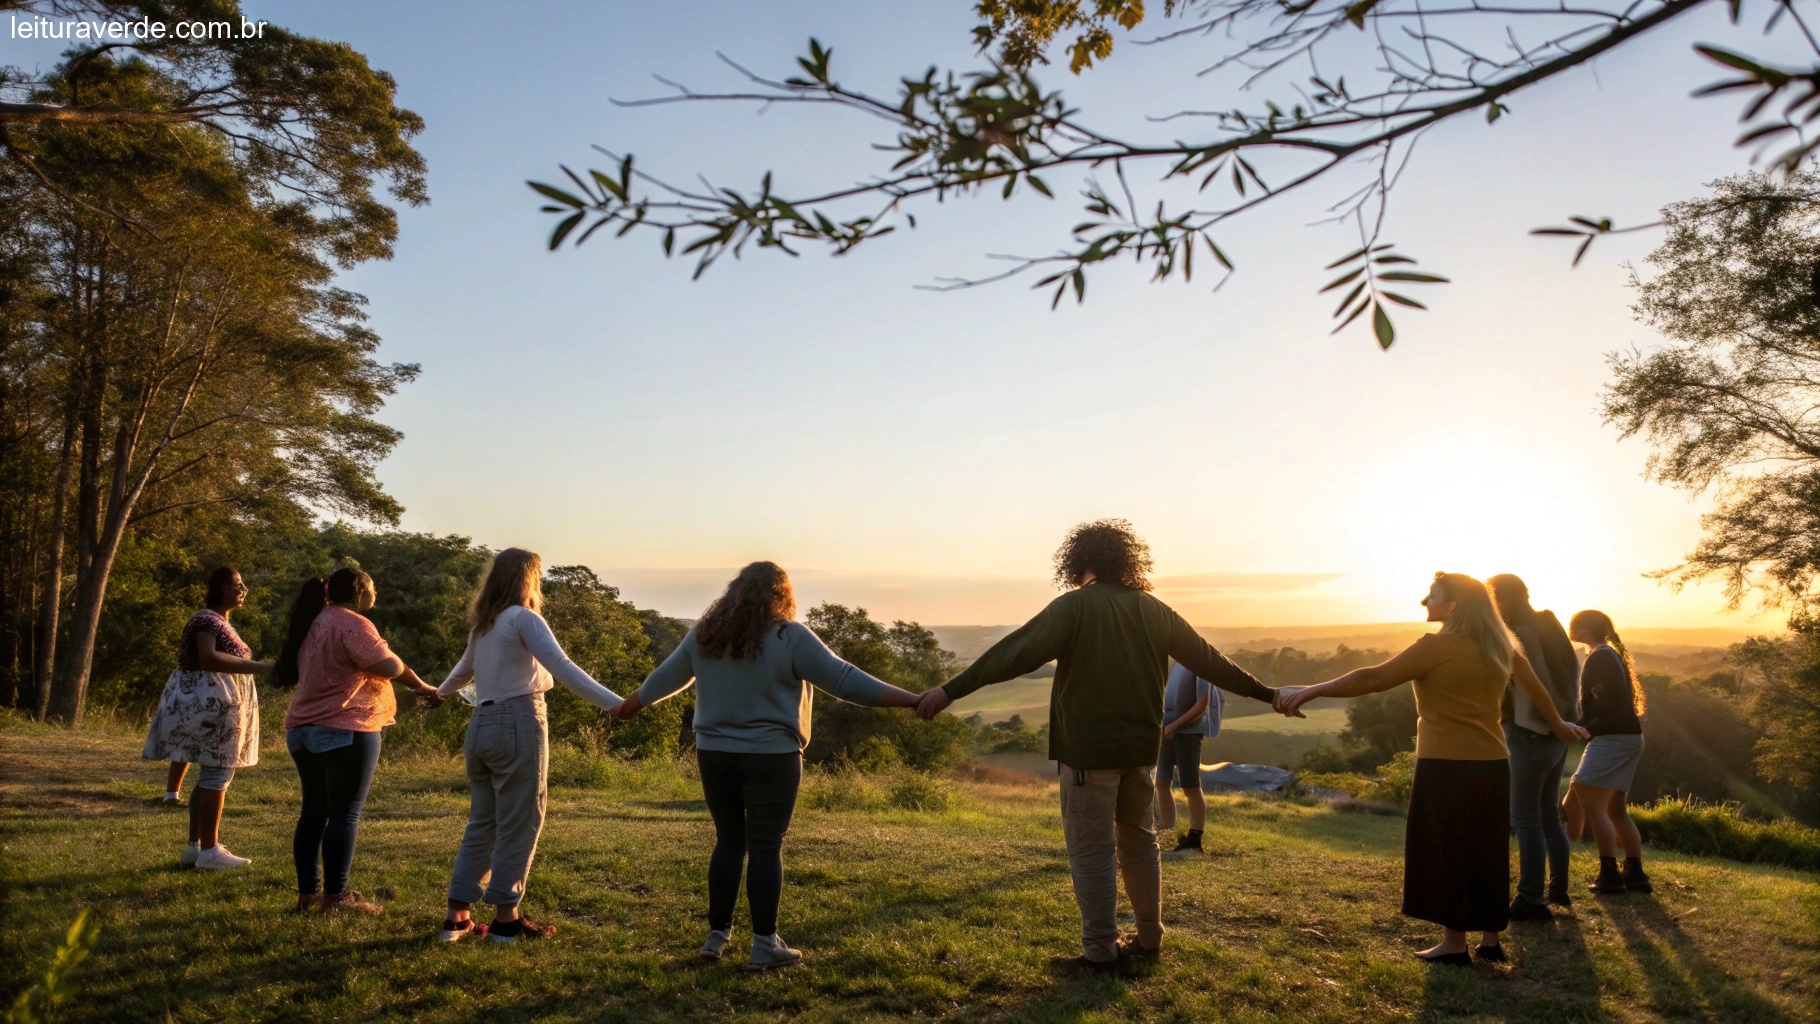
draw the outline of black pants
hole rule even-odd
[[[358,827],[381,748],[382,732],[354,732],[352,744],[316,754],[302,748],[290,750],[301,779],[302,807],[294,835],[293,851],[300,895],[313,895],[319,891],[319,883],[325,883],[328,895],[346,894]],[[322,875],[317,872],[320,852]]]
[[[754,935],[775,935],[783,878],[781,845],[792,816],[802,776],[801,754],[751,754],[697,749],[703,792],[716,828],[716,843],[709,864],[709,924],[714,930],[730,929],[741,882],[742,866],[746,869],[747,895]]]

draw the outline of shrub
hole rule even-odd
[[[1649,806],[1631,808],[1630,813],[1644,841],[1652,846],[1696,855],[1720,857],[1750,863],[1770,864],[1811,871],[1820,870],[1820,831],[1785,818],[1769,821],[1754,821],[1744,815],[1741,805],[1734,803],[1709,803],[1693,798],[1667,797]]]
[[[918,812],[942,812],[955,807],[957,799],[950,783],[938,776],[903,767],[870,773],[859,770],[850,762],[841,762],[831,770],[814,770],[806,777],[801,802],[807,806],[822,810],[841,811],[872,811],[899,810]]]
[[[1382,804],[1407,809],[1413,784],[1415,757],[1413,751],[1400,752],[1370,776],[1354,772],[1308,772],[1298,776],[1297,785],[1303,789],[1325,789],[1337,791],[1359,801]]]
[[[946,811],[954,805],[954,796],[950,785],[943,779],[926,773],[916,772],[900,772],[890,781],[887,796],[888,803],[894,808],[911,811],[926,812]]]

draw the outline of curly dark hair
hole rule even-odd
[[[704,613],[696,628],[696,643],[703,655],[710,658],[732,657],[736,659],[756,656],[762,649],[766,628],[776,625],[781,639],[783,623],[793,619],[796,609],[793,589],[785,571],[772,561],[753,562],[743,568],[729,584],[726,590]]]
[[[1057,585],[1065,588],[1079,585],[1085,573],[1092,572],[1098,580],[1144,591],[1153,589],[1148,577],[1154,563],[1148,545],[1137,536],[1131,524],[1124,519],[1103,519],[1078,525],[1068,535],[1054,557],[1054,579]]]

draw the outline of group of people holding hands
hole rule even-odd
[[[1158,958],[1163,944],[1157,815],[1173,827],[1172,778],[1189,794],[1190,829],[1171,854],[1198,853],[1204,824],[1199,749],[1224,692],[1261,701],[1292,717],[1316,697],[1356,697],[1413,682],[1418,710],[1417,762],[1406,844],[1403,913],[1443,926],[1442,942],[1416,955],[1436,964],[1471,964],[1466,933],[1481,932],[1480,959],[1505,960],[1498,937],[1512,919],[1541,918],[1567,902],[1568,843],[1557,789],[1569,743],[1591,736],[1567,805],[1591,827],[1602,854],[1596,892],[1648,891],[1634,827],[1622,810],[1641,749],[1642,698],[1633,666],[1607,616],[1579,612],[1566,635],[1553,614],[1532,610],[1520,579],[1438,573],[1422,603],[1440,628],[1388,661],[1315,686],[1269,688],[1217,651],[1151,591],[1149,549],[1123,520],[1078,525],[1055,555],[1055,581],[1065,592],[949,682],[916,695],[847,664],[798,621],[789,576],[771,561],[746,565],[638,689],[622,699],[568,659],[540,613],[542,566],[537,554],[514,548],[496,554],[470,605],[468,645],[456,667],[434,688],[405,666],[363,614],[377,599],[372,578],[350,567],[305,582],[292,609],[285,643],[276,662],[255,662],[229,621],[247,594],[238,573],[225,567],[211,576],[206,606],[184,626],[174,670],[149,727],[144,757],[173,762],[165,799],[176,803],[184,766],[199,765],[183,865],[215,870],[247,866],[218,841],[222,802],[235,770],[259,759],[257,674],[296,688],[285,718],[285,743],[300,775],[301,806],[293,842],[300,909],[378,914],[383,909],[348,888],[355,839],[386,726],[396,719],[395,681],[433,705],[459,692],[473,706],[463,747],[471,810],[451,871],[442,942],[478,935],[499,941],[549,937],[555,930],[520,911],[545,812],[548,745],[545,693],[557,683],[623,720],[694,685],[695,756],[716,839],[708,859],[708,933],[696,956],[716,962],[729,950],[743,880],[752,936],[747,968],[761,971],[801,961],[778,933],[783,841],[796,805],[815,689],[858,705],[911,709],[928,720],[968,693],[1057,662],[1049,720],[1050,758],[1057,762],[1065,844],[1082,925],[1082,952],[1063,963],[1085,971],[1133,971]],[[1116,915],[1121,878],[1136,921],[1136,935],[1120,935]],[[1516,897],[1509,896],[1509,832],[1516,829],[1521,865]],[[488,924],[472,918],[476,901],[494,908]],[[1593,649],[1582,673],[1572,641]]]

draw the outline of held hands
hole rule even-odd
[[[626,697],[611,714],[616,720],[621,722],[630,721],[644,706],[636,691]]]
[[[1288,717],[1307,718],[1300,709],[1303,704],[1319,695],[1313,686],[1288,686],[1277,688],[1271,704],[1275,711]]]
[[[1563,720],[1553,727],[1554,734],[1563,741],[1570,743],[1578,741],[1584,741],[1590,739],[1590,733],[1584,728],[1576,724]]]
[[[952,700],[941,686],[935,686],[923,692],[916,705],[917,715],[924,720],[930,720],[950,705]]]
[[[433,709],[441,706],[447,700],[433,688],[422,691],[417,691],[415,695],[418,703],[426,709]]]

